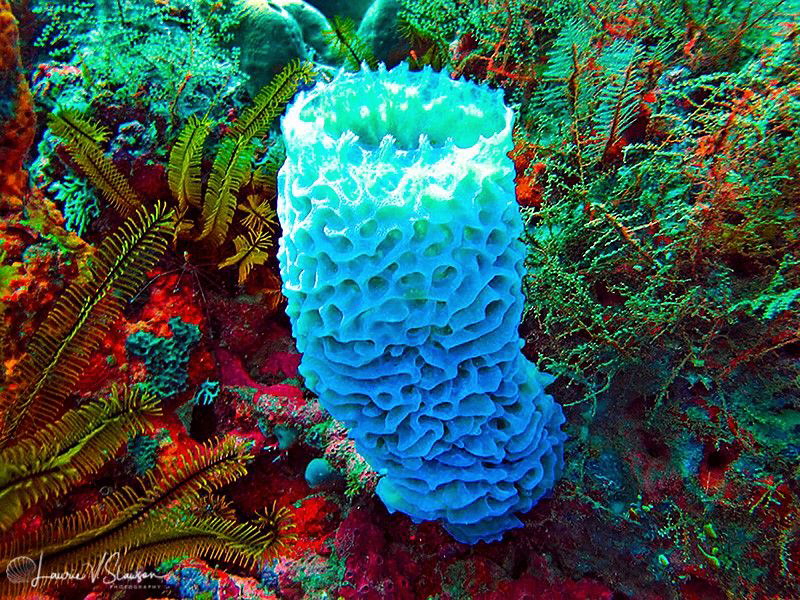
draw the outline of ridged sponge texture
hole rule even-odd
[[[300,371],[325,408],[348,427],[358,450],[373,468],[384,474],[376,491],[390,511],[401,510],[417,521],[439,519],[457,540],[468,543],[501,539],[503,531],[522,524],[514,513],[525,513],[550,489],[562,469],[563,411],[543,389],[552,380],[522,355],[518,329],[523,303],[521,284],[523,273],[522,221],[515,202],[511,150],[512,111],[503,104],[502,93],[431,71],[411,72],[403,65],[389,71],[342,73],[300,95],[281,121],[288,155],[278,177],[278,214],[284,232],[278,253],[293,331],[302,356]]]

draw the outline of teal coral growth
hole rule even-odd
[[[127,351],[132,355],[143,358],[148,372],[148,384],[153,391],[163,398],[169,397],[186,389],[188,377],[187,368],[192,348],[199,342],[201,335],[199,326],[183,322],[180,317],[174,317],[169,320],[172,337],[160,337],[148,332],[137,332],[130,335],[126,342]]]
[[[239,60],[238,48],[230,48],[232,32],[242,16],[237,3],[211,3],[206,1],[176,0],[170,2],[110,1],[105,0],[98,2],[36,2],[32,10],[46,23],[34,44],[47,50],[54,59],[81,65],[81,71],[88,76],[86,80],[64,85],[65,98],[79,99],[86,93],[91,97],[102,97],[107,102],[129,103],[134,100],[160,116],[184,117],[209,110],[209,97],[218,111],[223,111],[225,101],[233,100],[245,78],[237,67]]]
[[[523,266],[522,222],[514,199],[513,166],[507,154],[511,149],[512,111],[503,104],[502,93],[426,69],[415,73],[403,65],[391,71],[344,73],[300,96],[282,122],[288,157],[280,173],[278,213],[284,232],[279,253],[288,309],[301,358],[300,372],[332,415],[347,425],[358,449],[374,469],[385,474],[376,491],[390,511],[400,510],[418,521],[440,519],[455,538],[466,543],[499,540],[505,530],[522,525],[515,513],[525,513],[551,488],[562,468],[562,410],[543,389],[553,378],[542,373],[519,352],[523,344],[517,332],[523,305],[521,286]]]
[[[170,442],[167,430],[163,429],[153,435],[143,434],[138,434],[132,437],[128,440],[127,447],[128,459],[130,462],[132,469],[136,475],[143,475],[149,472],[156,467],[157,463],[159,449],[163,444]]]
[[[54,194],[55,200],[62,206],[62,210],[65,220],[65,226],[68,230],[73,231],[80,236],[84,235],[92,220],[100,215],[100,210],[97,197],[90,183],[84,179],[75,176],[69,172],[59,181],[54,181],[49,188]]]
[[[220,381],[204,381],[199,387],[195,393],[193,400],[194,405],[204,406],[212,405],[219,396],[220,392]]]
[[[305,471],[305,480],[311,488],[321,487],[342,480],[342,476],[337,472],[325,458],[314,458],[309,463]]]

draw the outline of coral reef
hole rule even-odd
[[[248,597],[275,600],[354,599],[785,600],[800,598],[800,395],[799,123],[800,30],[794,1],[518,0],[279,0],[269,3],[290,17],[306,64],[290,63],[261,91],[242,70],[240,30],[248,18],[243,3],[211,0],[0,0],[0,485],[0,597],[18,598]],[[519,205],[525,253],[522,315],[515,314],[525,358],[556,378],[547,388],[566,414],[563,473],[556,486],[495,543],[460,544],[436,521],[415,522],[402,512],[389,513],[376,491],[381,475],[369,466],[344,424],[326,411],[300,367],[302,357],[280,284],[277,238],[290,233],[277,220],[277,175],[287,152],[276,121],[299,88],[310,97],[364,69],[379,80],[378,59],[424,79],[434,70],[448,86],[470,83],[514,112],[511,138],[502,149],[504,202]],[[317,190],[311,204],[323,205],[339,193],[354,199],[381,180],[383,163],[355,153],[316,163],[295,186]],[[453,136],[465,142],[495,127],[489,119],[449,118],[460,102],[430,97],[430,121],[405,114],[395,122],[400,143],[415,147],[422,127],[444,142]],[[362,85],[355,110],[317,114],[325,126],[378,138],[375,116],[392,105],[368,102]],[[502,209],[483,216],[466,201],[444,216],[474,218],[481,253],[504,217]],[[333,252],[316,264],[317,292],[338,284],[355,261]],[[325,217],[324,237],[336,237],[352,219],[347,203]],[[397,227],[413,240],[434,234],[438,225],[417,233],[410,215]],[[405,302],[420,300],[410,277]],[[152,359],[128,352],[132,338]],[[274,66],[265,54],[247,68]],[[397,205],[431,200],[410,194]],[[40,557],[43,578],[30,587]],[[422,249],[406,260],[433,260]],[[147,391],[161,381],[164,396]],[[86,568],[81,579],[62,576]]]
[[[54,182],[50,185],[49,190],[61,208],[65,221],[64,225],[69,231],[73,231],[80,236],[84,235],[92,220],[100,215],[97,197],[92,187],[83,179],[68,174],[60,181]]]
[[[316,458],[309,462],[305,472],[305,478],[310,488],[317,488],[331,485],[341,480],[341,476],[339,474],[325,458]]]
[[[358,32],[359,37],[365,42],[377,59],[388,67],[394,67],[405,59],[410,49],[407,41],[397,35],[398,28],[400,23],[399,14],[402,6],[398,0],[375,0],[370,6],[359,25]]]
[[[309,49],[304,39],[304,31],[291,12],[279,3],[256,0],[248,0],[246,15],[237,32],[237,42],[243,49],[241,57],[241,69],[250,76],[247,84],[249,93],[253,96],[283,68],[293,60],[304,60],[308,57]]]
[[[229,48],[233,30],[241,18],[240,12],[227,7],[214,8],[214,3],[199,1],[146,2],[138,0],[129,0],[123,4],[116,2],[89,3],[36,2],[31,9],[42,24],[34,45],[40,49],[45,68],[64,68],[59,63],[73,61],[88,80],[67,83],[59,98],[65,108],[78,108],[101,96],[106,107],[135,104],[148,114],[159,118],[184,119],[193,114],[207,112],[210,97],[227,102],[236,99],[244,79],[238,68],[238,52]],[[219,112],[224,106],[217,104],[214,108]]]

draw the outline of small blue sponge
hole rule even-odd
[[[308,463],[305,473],[305,478],[308,485],[312,488],[320,487],[334,483],[343,479],[340,473],[334,469],[326,459],[322,458],[314,458]]]
[[[515,200],[511,159],[513,114],[499,92],[429,70],[413,73],[403,64],[391,71],[343,73],[299,96],[282,121],[288,156],[279,174],[278,214],[283,228],[279,256],[289,314],[302,358],[300,372],[326,409],[349,428],[358,450],[374,469],[384,474],[376,491],[390,511],[401,510],[417,521],[439,519],[455,538],[466,543],[499,540],[505,530],[522,525],[515,513],[526,513],[552,486],[562,469],[563,411],[543,389],[553,378],[541,372],[520,353],[523,343],[517,332],[523,304],[521,288],[525,250],[521,241],[522,223]]]

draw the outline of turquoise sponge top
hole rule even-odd
[[[418,520],[439,519],[456,539],[469,543],[499,539],[504,531],[521,524],[515,514],[527,511],[551,488],[562,467],[562,410],[543,389],[551,380],[523,356],[517,329],[521,315],[523,263],[522,223],[515,200],[511,158],[513,111],[504,105],[502,93],[426,69],[413,73],[403,64],[391,71],[340,73],[332,80],[299,95],[282,121],[288,157],[279,174],[278,213],[283,230],[279,255],[289,316],[302,358],[300,371],[325,408],[348,427],[359,451],[373,468],[384,474],[376,491],[390,511],[399,510]]]

